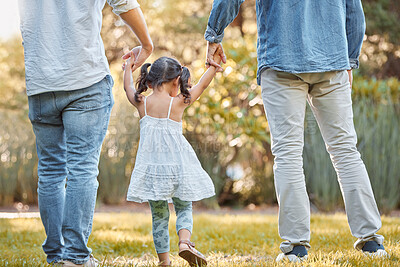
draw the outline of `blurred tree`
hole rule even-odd
[[[12,109],[14,110],[27,109],[27,100],[25,86],[25,80],[24,57],[20,38],[14,38],[4,42],[0,42],[0,109]]]
[[[379,78],[390,77],[394,76],[400,78],[400,29],[399,25],[400,19],[400,6],[398,0],[364,0],[363,4],[366,17],[366,37],[363,47],[363,53],[361,56],[361,70],[362,74],[375,76]]]
[[[366,15],[366,25],[367,23],[366,33],[368,36],[375,35],[381,35],[386,36],[388,41],[396,45],[400,45],[400,29],[399,25],[400,19],[400,6],[398,0],[363,0],[364,11]]]

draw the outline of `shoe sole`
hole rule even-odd
[[[364,252],[363,251],[364,255],[372,257],[387,257],[388,255],[386,251],[387,250],[379,249],[375,252]]]
[[[190,266],[207,266],[207,261],[203,258],[193,253],[192,251],[188,250],[184,250],[180,252],[179,251],[179,256],[184,259],[188,262]]]
[[[280,262],[286,259],[291,262],[298,263],[302,262],[308,259],[308,255],[302,256],[304,257],[299,257],[295,255],[286,255],[282,253],[278,255],[276,259],[276,262]]]

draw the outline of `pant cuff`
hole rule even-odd
[[[374,234],[374,235],[366,237],[360,238],[354,243],[354,248],[358,250],[361,250],[365,243],[369,241],[376,241],[379,245],[383,244],[384,239],[385,238],[381,235]]]
[[[282,242],[280,246],[281,251],[286,254],[287,253],[291,252],[293,250],[294,246],[296,246],[300,245],[305,246],[305,247],[308,251],[311,247],[309,243],[309,241],[295,241],[293,242],[287,241],[283,242]]]
[[[158,254],[165,253],[170,251],[170,250],[169,246],[168,248],[160,249],[158,250],[156,247],[156,253]]]

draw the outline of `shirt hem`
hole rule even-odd
[[[198,201],[209,198],[215,196],[215,192],[211,194],[206,194],[203,196],[195,198],[184,198],[177,196],[176,196],[161,198],[154,199],[150,198],[144,198],[129,196],[126,200],[130,202],[143,203],[150,201],[167,201],[171,203],[172,199],[173,198],[177,198],[183,201],[190,201],[195,202],[193,201]]]
[[[274,70],[279,71],[290,73],[296,73],[294,74],[303,73],[320,73],[324,72],[335,71],[347,70],[350,68],[345,66],[336,68],[335,67],[331,68],[319,68],[313,69],[307,70],[309,69],[299,71],[299,70],[288,69],[279,67],[273,65],[263,64],[258,68],[257,75],[257,84],[260,85],[261,85],[261,73],[266,69],[270,68]]]
[[[94,79],[84,83],[85,82],[82,82],[82,86],[80,86],[76,88],[71,88],[71,86],[64,86],[56,89],[52,89],[50,90],[42,88],[32,89],[28,89],[26,90],[27,96],[31,96],[39,94],[51,92],[66,91],[73,91],[83,89],[88,87],[92,85],[97,83],[102,80],[105,76],[110,75],[112,75],[108,72],[102,72],[102,75],[97,76]]]

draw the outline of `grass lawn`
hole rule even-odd
[[[191,241],[196,242],[196,247],[207,256],[210,266],[277,266],[274,260],[279,252],[279,245],[281,241],[278,235],[277,217],[273,215],[258,214],[250,215],[246,214],[230,215],[201,213],[194,216],[194,234]],[[311,222],[312,231],[311,240],[311,247],[308,260],[301,265],[306,266],[400,266],[400,217],[383,217],[383,226],[379,233],[387,237],[384,244],[390,256],[380,260],[367,257],[352,248],[355,238],[351,236],[345,215],[341,214],[334,215],[312,215]],[[93,230],[89,243],[95,257],[102,261],[105,266],[155,266],[157,260],[152,241],[151,226],[151,215],[143,213],[96,213]],[[43,228],[40,219],[0,219],[0,266],[46,266],[45,256],[41,248],[41,244],[45,237]],[[172,216],[170,226],[172,262],[174,266],[189,266],[177,256],[177,238],[174,228],[175,217]],[[289,265],[286,261],[282,266]]]

